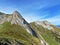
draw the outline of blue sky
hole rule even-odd
[[[6,13],[11,13],[15,10],[19,11],[24,18],[29,22],[37,21],[40,20],[38,21],[46,20],[52,23],[52,24],[59,25],[60,25],[60,0],[0,0],[0,11]]]

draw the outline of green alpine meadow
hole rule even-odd
[[[0,12],[0,45],[60,45],[60,28],[54,25],[47,21],[37,21],[29,23],[26,21],[18,11],[15,11],[11,14],[7,14]]]

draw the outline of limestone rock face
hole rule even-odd
[[[11,14],[1,14],[0,17],[0,24],[2,24],[7,21],[10,22],[12,23],[10,24],[16,24],[24,27],[28,33],[33,34],[31,35],[37,36],[35,32],[34,30],[33,32],[33,30],[30,26],[28,22],[24,19],[18,11],[15,11]]]
[[[55,29],[51,26],[52,24],[47,21],[36,21],[35,23],[36,25],[40,25],[44,28],[47,28],[49,30],[53,30]]]

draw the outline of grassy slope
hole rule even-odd
[[[40,33],[45,40],[47,42],[51,45],[58,45],[57,41],[54,39],[55,34],[51,31],[50,31],[47,29],[45,29],[41,26],[36,26],[34,22],[29,24],[31,25],[31,27],[38,33],[36,34],[40,35]]]
[[[50,26],[54,26],[53,27],[55,30],[55,40],[59,42],[60,44],[60,28],[56,26],[52,25]]]
[[[58,26],[50,25],[54,27],[52,28],[54,28],[56,32],[60,33],[60,28],[56,27]]]
[[[12,24],[9,22],[5,22],[4,24],[0,25],[0,38],[5,38],[14,40],[18,40],[19,41],[25,45],[33,45],[31,44],[36,45],[41,45],[41,42],[40,44],[39,39],[34,37],[27,32],[24,28],[24,27],[18,25]]]

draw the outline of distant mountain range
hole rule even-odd
[[[59,28],[56,26],[47,21],[37,21],[29,23],[26,21],[18,11],[15,11],[11,14],[7,14],[0,12],[0,45],[60,45],[60,28]]]
[[[56,25],[59,27],[60,27],[60,25]]]

